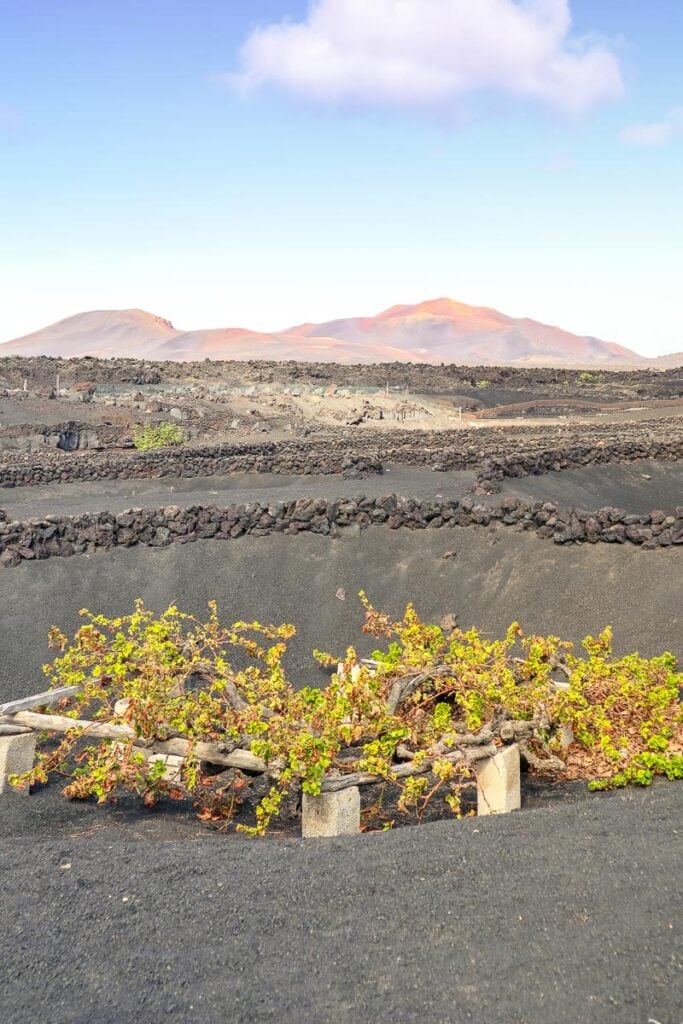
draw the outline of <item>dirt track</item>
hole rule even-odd
[[[593,413],[620,413],[644,410],[668,409],[670,414],[676,409],[683,410],[683,399],[678,398],[647,400],[633,400],[618,402],[599,402],[574,398],[554,398],[532,399],[494,407],[486,407],[479,413],[474,414],[476,418],[510,417],[546,409],[566,409],[575,410],[584,416]]]

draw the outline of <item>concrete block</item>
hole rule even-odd
[[[148,757],[148,761],[152,763],[160,761],[164,764],[165,768],[163,777],[165,781],[173,782],[181,780],[182,769],[186,759],[184,757],[176,755],[153,754]]]
[[[499,814],[521,809],[520,756],[519,748],[516,743],[501,748],[495,756],[478,762],[477,769],[477,815]]]
[[[22,794],[27,795],[29,791],[27,786],[21,790],[8,786],[7,781],[8,776],[16,774],[23,774],[31,770],[34,764],[36,747],[36,733],[25,733],[12,736],[0,736],[0,796],[5,793]]]
[[[333,837],[343,835],[357,834],[360,830],[360,793],[358,787],[350,787],[341,791],[314,796],[304,793],[302,804],[302,838]]]
[[[178,755],[155,753],[150,753],[139,748],[136,752],[142,754],[145,761],[149,764],[160,762],[164,765],[165,769],[162,780],[171,782],[176,781],[180,781],[183,765],[185,761],[184,757]],[[113,748],[119,753],[123,751],[123,745],[119,743],[115,743]]]
[[[559,735],[560,741],[560,749],[563,756],[565,755],[569,748],[574,742],[574,734],[571,726],[567,724],[563,724],[560,729]]]

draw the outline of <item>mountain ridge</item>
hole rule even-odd
[[[374,316],[342,318],[321,323],[304,323],[270,333],[235,327],[187,331],[176,328],[171,321],[141,309],[87,311],[71,316],[25,336],[0,344],[0,355],[31,355],[119,357],[182,361],[216,359],[375,363],[388,362],[456,363],[466,365],[570,365],[583,366],[656,365],[659,361],[676,359],[676,355],[648,359],[623,346],[590,336],[581,336],[532,319],[511,317],[490,307],[472,306],[444,297],[410,305],[394,305]]]

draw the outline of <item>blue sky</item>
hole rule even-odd
[[[377,312],[390,305],[444,295],[617,341],[649,354],[683,349],[683,303],[680,298],[683,239],[683,4],[678,0],[572,0],[570,31],[558,30],[567,0],[529,0],[517,37],[502,16],[518,17],[514,0],[477,0],[492,14],[487,24],[468,26],[464,44],[461,21],[437,22],[449,6],[455,12],[464,0],[419,0],[436,22],[414,46],[385,14],[403,0],[316,0],[323,12],[298,0],[0,0],[0,340],[7,340],[84,309],[142,307],[186,328],[241,326],[272,330],[306,320]],[[309,54],[322,37],[335,46],[336,74]],[[559,34],[530,77],[527,69],[556,29]],[[395,53],[412,64],[394,76]],[[588,95],[576,106],[592,60]],[[374,2],[377,25],[361,23]]]

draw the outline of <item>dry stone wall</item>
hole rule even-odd
[[[339,443],[328,450],[316,450],[311,446],[296,444],[222,445],[128,453],[120,452],[83,453],[71,458],[54,454],[20,458],[5,458],[0,465],[0,486],[8,487],[49,483],[67,483],[105,479],[120,479],[189,478],[243,472],[280,473],[296,475],[357,474],[378,473],[382,471],[382,464],[376,457],[347,452],[347,447]]]
[[[496,524],[535,531],[538,536],[559,543],[630,543],[649,549],[683,545],[683,505],[669,513],[661,509],[642,516],[611,507],[593,511],[562,509],[550,502],[525,503],[508,497],[492,508],[477,502],[475,498],[419,500],[389,495],[379,498],[360,497],[350,500],[300,499],[296,501],[209,507],[138,509],[120,513],[85,514],[73,517],[55,516],[16,522],[0,511],[0,567],[9,568],[28,560],[74,555],[142,544],[156,548],[205,540],[233,540],[244,536],[259,537],[274,534],[297,535],[303,531],[333,537],[346,528],[380,526],[391,529],[439,529]]]
[[[426,467],[438,471],[475,468],[490,490],[495,490],[494,481],[505,476],[516,477],[587,465],[643,459],[680,459],[683,452],[683,419],[671,418],[631,424],[556,428],[496,428],[456,431],[394,431],[383,433],[367,431],[357,435],[342,432],[289,442],[266,442],[239,445],[229,444],[138,452],[109,451],[68,453],[58,452],[15,454],[3,453],[0,463],[0,487],[108,479],[209,476],[237,472],[261,472],[300,475],[345,473],[350,476],[381,472],[383,464],[395,463]]]
[[[68,421],[52,425],[32,423],[0,428],[0,453],[40,453],[48,449],[55,449],[67,452],[86,449],[122,448],[121,425],[86,423],[78,421]],[[129,443],[132,448],[132,439]]]

